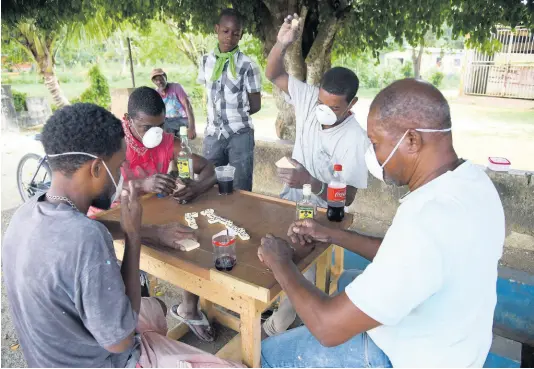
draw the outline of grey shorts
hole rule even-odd
[[[169,133],[173,133],[175,136],[179,136],[179,131],[180,127],[185,126],[183,127],[188,127],[188,119],[186,118],[166,118],[165,120],[164,127],[164,131]]]

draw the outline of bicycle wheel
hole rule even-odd
[[[24,156],[20,161],[17,168],[17,184],[20,195],[23,201],[27,201],[39,192],[47,191],[50,187],[52,175],[51,169],[46,161],[42,161],[42,157],[38,154],[30,153]]]

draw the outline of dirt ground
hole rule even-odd
[[[450,101],[453,124],[453,137],[456,150],[460,156],[480,164],[487,164],[487,156],[503,156],[511,160],[513,168],[534,171],[534,101],[470,97],[452,97]],[[1,182],[2,236],[16,208],[22,203],[17,190],[15,174],[18,162],[23,155],[29,152],[43,153],[42,146],[32,138],[35,132],[7,133],[2,132]],[[1,312],[2,335],[1,350],[2,355],[1,367],[22,367],[26,365],[12,325],[4,289],[2,287]],[[184,337],[183,341],[214,353],[236,333],[222,328],[218,341],[212,344],[203,344],[190,334]],[[255,120],[256,140],[264,138],[271,140],[276,139],[273,120]],[[169,306],[180,301],[179,290],[163,282],[160,286],[162,298]],[[361,125],[365,128],[370,99],[361,99],[357,104],[354,112]],[[505,259],[521,259],[532,256],[533,250],[512,250],[512,255],[505,255]],[[204,127],[199,124],[198,131],[202,132]]]

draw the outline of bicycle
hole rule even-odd
[[[52,172],[48,163],[48,158],[34,153],[28,153],[22,157],[17,167],[17,185],[19,193],[23,201],[27,201],[37,194],[47,191],[50,187],[51,184]],[[37,134],[34,139],[41,142],[41,135]]]

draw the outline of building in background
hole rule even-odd
[[[493,40],[498,40],[501,46],[494,54],[488,54],[474,50],[467,50],[466,66],[463,77],[463,92],[466,94],[528,99],[534,99],[534,34],[525,28],[517,27],[514,31],[509,28],[499,28],[496,34],[491,35]]]

